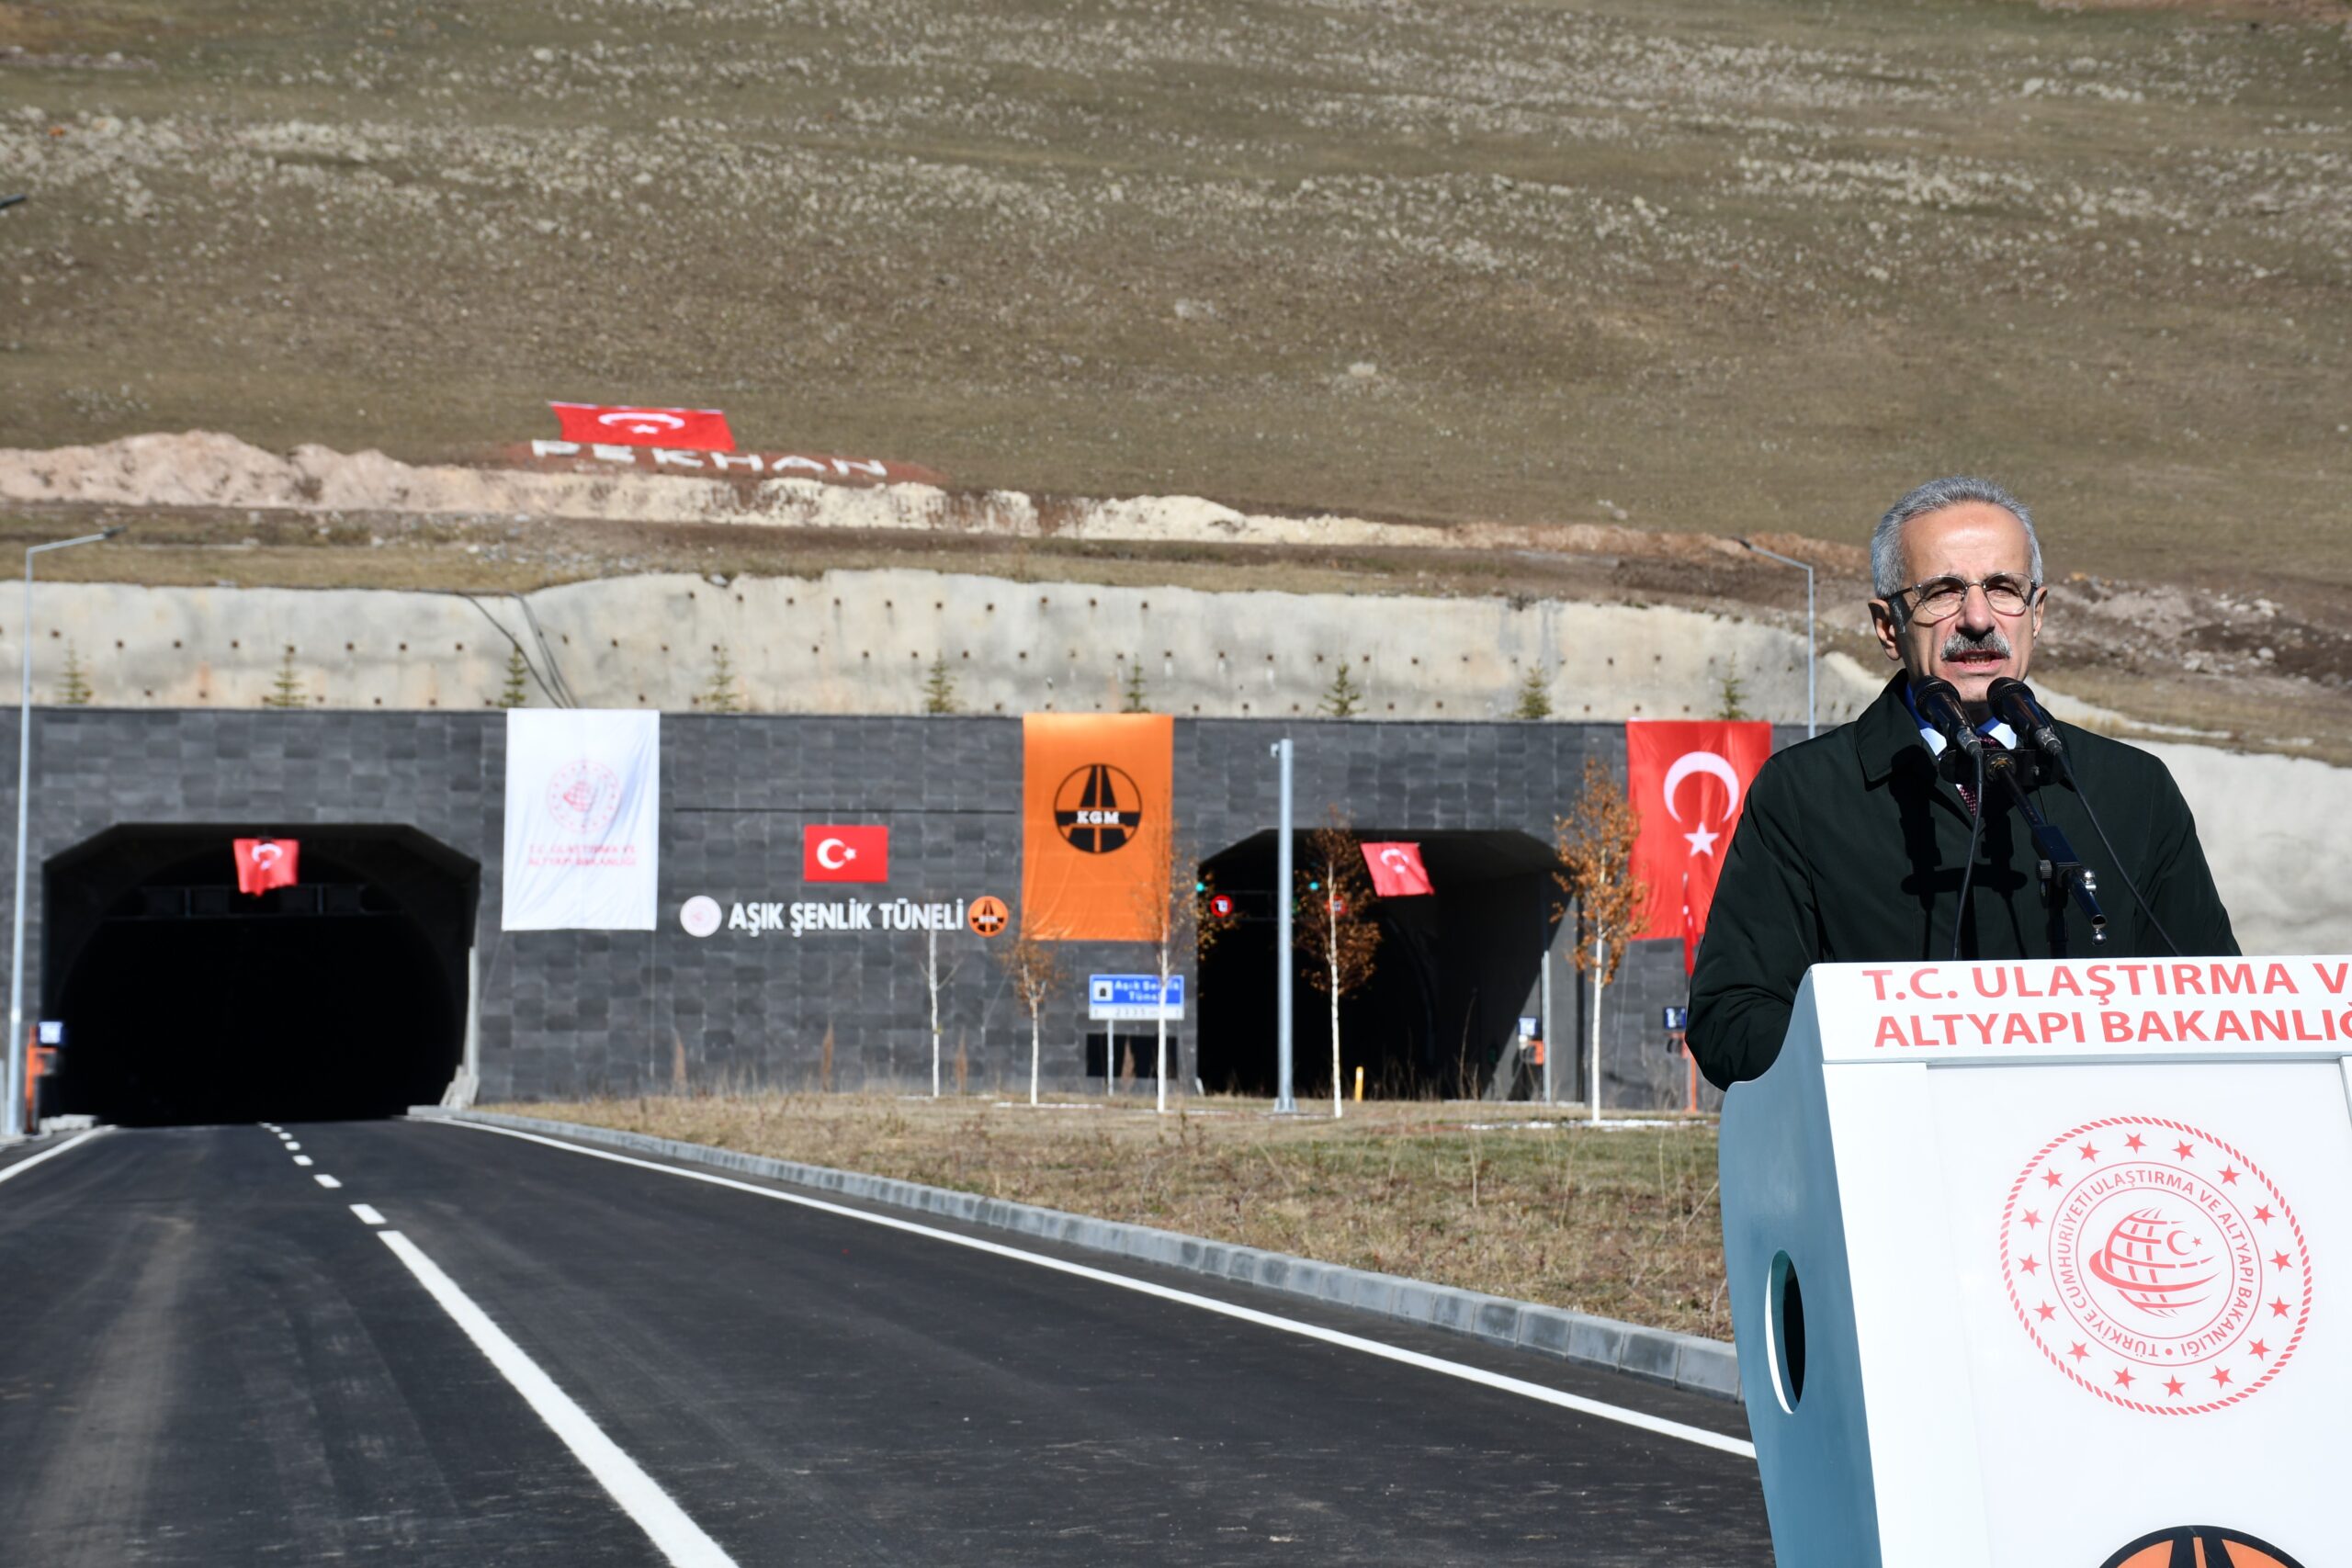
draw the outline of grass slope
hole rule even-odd
[[[1529,1106],[1384,1102],[1349,1106],[1346,1120],[1270,1118],[1265,1103],[1195,1098],[1169,1117],[1100,1101],[1064,1101],[1043,1110],[988,1098],[914,1099],[874,1094],[696,1095],[495,1108],[876,1174],[1176,1231],[1728,1339],[1712,1124],[1594,1131]]]
[[[0,4],[0,183],[34,193],[0,228],[0,445],[51,445],[187,426],[438,457],[548,430],[548,397],[723,405],[747,446],[868,451],[936,465],[964,482],[1073,493],[1159,491],[1432,518],[1589,519],[1852,537],[1893,491],[1930,470],[1994,469],[2041,506],[2055,565],[2313,597],[2352,583],[2349,303],[2352,49],[2339,5],[2063,11],[1984,0],[1607,3],[1008,0],[961,9],[920,0],[97,0]]]

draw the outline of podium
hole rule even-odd
[[[1720,1154],[1726,1269],[1740,1370],[1779,1562],[1785,1568],[2324,1568],[2352,1562],[2352,959],[2297,956],[2121,962],[2090,960],[1815,966],[1803,983],[1782,1051],[1770,1070],[1726,1096]]]

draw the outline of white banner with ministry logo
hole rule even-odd
[[[659,713],[626,710],[510,710],[507,717],[503,931],[569,930],[650,930],[656,925],[659,803]]]

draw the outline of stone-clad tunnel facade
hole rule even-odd
[[[47,952],[48,897],[62,897],[55,861],[122,825],[283,833],[411,827],[476,867],[469,1031],[483,1100],[763,1086],[833,1087],[929,1084],[931,1058],[921,933],[886,930],[686,933],[677,917],[684,899],[707,894],[723,907],[844,897],[924,904],[1019,895],[1022,725],[1012,718],[663,716],[659,919],[654,931],[501,931],[500,906],[504,726],[499,714],[40,709],[35,719],[27,1011],[38,1017],[59,1000],[74,954]],[[1205,857],[1275,826],[1278,784],[1270,742],[1294,738],[1297,825],[1312,827],[1335,805],[1359,824],[1397,830],[1516,832],[1547,844],[1590,756],[1623,773],[1623,728],[1613,725],[1179,719],[1175,727],[1175,802],[1181,842]],[[960,931],[942,937],[942,958],[958,965],[941,998],[946,1056],[961,1052],[973,1089],[1026,1086],[1029,1028],[985,941]],[[1679,944],[1638,943],[1603,1012],[1611,1101],[1637,1103],[1660,1093],[1661,1007],[1683,999]],[[804,823],[883,823],[892,830],[888,886],[807,887],[800,874]],[[1072,985],[1053,1006],[1044,1033],[1044,1080],[1062,1089],[1085,1087],[1083,987]],[[1063,964],[1073,975],[1146,967],[1136,947],[1070,942]],[[1573,971],[1555,964],[1554,1034],[1583,1039]],[[1176,1028],[1178,1082],[1193,1077],[1199,1012]],[[1561,1098],[1582,1088],[1562,1062]],[[11,736],[0,781],[16,777]],[[1302,1058],[1323,1045],[1301,1033]]]

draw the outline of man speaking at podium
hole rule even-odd
[[[2022,687],[2048,603],[2041,554],[2028,509],[1996,484],[1953,477],[1918,486],[1887,511],[1871,536],[1873,631],[1900,672],[1857,720],[1772,757],[1756,778],[1724,863],[1694,972],[1687,1041],[1702,1072],[1719,1088],[1762,1075],[1779,1052],[1804,971],[1815,963],[2237,954],[2238,949],[2185,802],[2163,763],[2141,750],[2046,719]]]

